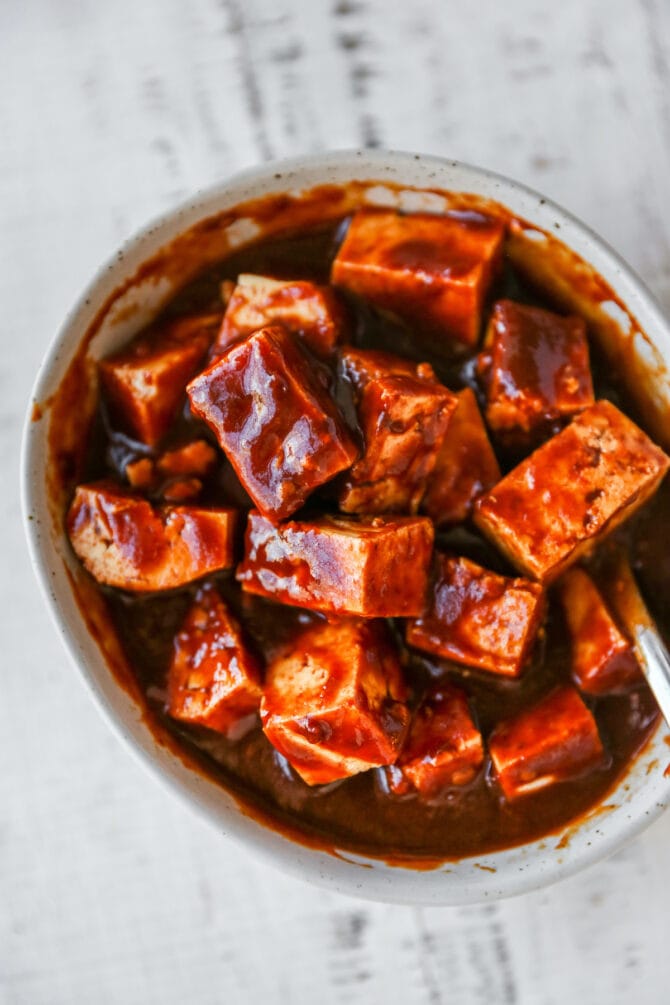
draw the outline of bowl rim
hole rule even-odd
[[[295,841],[246,814],[235,799],[221,785],[175,763],[174,756],[158,751],[158,744],[146,725],[128,721],[109,692],[120,688],[98,649],[98,668],[91,666],[71,629],[63,604],[50,584],[52,572],[37,514],[45,492],[39,478],[39,440],[45,423],[33,421],[33,404],[46,400],[51,385],[57,386],[63,366],[70,360],[88,326],[82,322],[104,302],[105,287],[115,290],[123,279],[126,260],[142,254],[149,259],[161,245],[221,209],[232,191],[236,193],[231,208],[259,195],[287,190],[288,182],[307,177],[304,188],[333,180],[332,171],[340,183],[357,178],[356,170],[364,170],[361,180],[418,188],[460,192],[472,191],[496,200],[519,215],[546,229],[559,222],[561,240],[613,284],[627,309],[642,319],[641,328],[648,333],[662,332],[670,348],[670,328],[657,301],[627,263],[586,224],[540,193],[501,174],[451,159],[402,151],[353,149],[332,151],[272,161],[240,171],[159,213],[124,242],[94,273],[47,347],[33,384],[23,431],[21,451],[21,503],[31,562],[53,622],[79,677],[112,730],[150,774],[200,816],[277,867],[313,883],[366,899],[411,904],[469,904],[521,894],[567,877],[610,855],[634,838],[665,810],[670,794],[670,779],[650,777],[637,798],[635,816],[619,817],[618,827],[595,829],[588,844],[579,840],[583,818],[563,829],[571,836],[558,855],[550,848],[560,831],[528,844],[451,862],[430,871],[393,865],[347,852],[330,853]],[[644,749],[649,752],[663,727],[662,722]],[[112,688],[100,684],[100,671],[115,683]],[[421,165],[424,181],[409,177]],[[137,727],[148,735],[143,742]],[[505,866],[516,859],[513,871]],[[207,786],[220,796],[215,800]]]

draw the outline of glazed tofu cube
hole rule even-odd
[[[311,351],[322,357],[328,357],[344,338],[347,325],[345,310],[334,289],[302,280],[289,281],[241,273],[228,302],[220,331],[213,348],[214,355],[219,355],[235,342],[261,328],[270,325],[280,324],[303,340]]]
[[[469,784],[479,772],[484,762],[484,749],[481,735],[474,723],[465,693],[457,687],[445,683],[434,685],[424,697],[413,717],[408,735],[396,764],[385,769],[387,787],[391,793],[402,794],[416,790],[427,799],[433,798],[445,790]]]
[[[142,457],[126,463],[125,470],[125,475],[127,480],[131,487],[143,490],[150,490],[154,487],[155,481],[155,466],[153,460],[148,457]]]
[[[405,702],[406,692],[398,659],[383,623],[353,620],[318,624],[302,633],[287,652],[272,661],[268,667],[261,705],[261,718],[266,735],[308,785],[325,784],[396,760],[410,720]]]
[[[485,379],[487,395],[486,419],[498,440],[506,446],[525,447],[551,433],[558,422],[570,418],[594,403],[585,321],[578,317],[563,317],[547,310],[523,305],[510,300],[501,300],[495,304],[488,327],[485,343]]]
[[[185,387],[203,360],[220,324],[220,315],[207,315],[182,319],[163,324],[134,340],[128,348],[98,364],[101,381],[114,419],[122,424],[124,429],[137,439],[149,446],[155,446],[167,432],[185,396]]]
[[[504,229],[503,223],[475,213],[453,213],[442,216],[425,214],[403,215],[390,211],[364,209],[355,214],[332,266],[331,282],[357,294],[377,307],[394,312],[411,327],[417,339],[438,354],[450,357],[458,346],[472,347],[477,343],[481,328],[483,304],[502,260]]]
[[[156,467],[159,474],[169,477],[186,476],[205,477],[216,464],[217,453],[214,447],[205,440],[196,439],[164,453],[157,459]]]
[[[239,623],[214,587],[206,586],[199,590],[173,645],[173,655],[168,674],[168,711],[174,718],[225,733],[230,732],[240,721],[259,709],[261,696],[259,661],[244,639]]]
[[[253,510],[249,515],[243,560],[237,571],[237,578],[245,591],[274,598],[279,602],[335,614],[353,614],[365,617],[401,617],[419,614],[423,610],[433,543],[433,526],[427,518],[364,517],[360,518],[325,516],[309,521],[293,521],[277,526]]]
[[[314,490],[350,466],[357,458],[359,451],[328,391],[290,333],[278,326],[259,330],[231,348],[188,385],[192,410],[210,426],[245,489],[260,511],[273,520],[284,519],[300,507]]]
[[[178,490],[182,498],[184,494],[192,496],[198,493],[202,486],[200,479],[204,478],[216,464],[217,456],[216,450],[204,440],[195,440],[161,454],[155,460],[149,457],[143,457],[130,461],[125,468],[125,476],[132,487],[155,493],[162,484],[161,495],[170,500]],[[185,492],[190,484],[190,490]]]
[[[595,719],[573,686],[563,686],[551,693],[534,706],[496,727],[489,740],[488,746],[497,779],[506,798],[512,800],[544,788],[550,785],[576,777],[598,766],[602,761],[604,754]]]
[[[602,400],[583,412],[565,429],[536,450],[475,504],[474,519],[479,528],[519,570],[543,582],[551,581],[639,508],[656,490],[670,463],[665,454],[636,425],[609,402]]]
[[[520,675],[541,623],[544,608],[542,587],[532,581],[501,576],[484,568],[465,558],[438,554],[435,561],[436,569],[432,598],[425,613],[407,623],[406,635],[407,643],[421,650],[472,668],[483,670],[506,677],[516,677]]]
[[[177,587],[213,572],[229,568],[234,564],[234,535],[238,513],[230,509],[207,509],[190,506],[169,506],[154,508],[146,500],[125,492],[110,482],[99,482],[77,487],[67,518],[67,529],[72,547],[88,571],[98,582],[133,592],[159,591]]]
[[[423,499],[422,509],[439,527],[461,523],[469,517],[475,500],[500,480],[500,469],[494,452],[491,446],[475,395],[470,388],[466,388],[456,394],[457,403],[438,452],[435,467],[428,481],[428,487]]]
[[[641,682],[642,676],[631,644],[619,629],[600,592],[589,575],[582,568],[574,567],[567,571],[557,585],[572,643],[572,675],[580,690],[591,694],[599,695],[623,689],[632,684]]]
[[[341,367],[353,388],[358,421],[364,440],[364,454],[348,472],[339,495],[340,509],[349,513],[416,512],[424,493],[427,479],[434,467],[440,445],[456,403],[455,396],[438,382],[429,364],[414,364],[386,353],[353,350],[342,354]]]

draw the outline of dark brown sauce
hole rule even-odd
[[[104,590],[120,640],[161,733],[171,736],[209,774],[265,819],[311,843],[423,865],[506,847],[537,838],[573,821],[600,802],[650,736],[659,719],[655,702],[645,685],[626,694],[590,701],[608,754],[607,763],[598,770],[510,804],[503,801],[486,768],[467,788],[452,791],[430,804],[417,797],[393,798],[386,793],[375,770],[330,786],[310,788],[293,773],[257,727],[235,743],[211,731],[179,724],[164,713],[165,679],[173,642],[195,587],[164,594],[139,597]],[[521,680],[501,680],[408,652],[407,678],[417,695],[427,682],[441,676],[458,682],[469,694],[484,738],[497,722],[521,709],[570,676],[567,635],[558,604],[552,602],[545,631]],[[219,284],[244,272],[326,281],[341,226],[340,221],[306,233],[265,240],[233,254],[189,283],[166,308],[166,318],[221,308]],[[618,536],[628,544],[655,616],[670,642],[670,557],[662,539],[670,516],[670,491],[667,484]],[[300,626],[314,622],[320,616],[241,593],[231,574],[215,579],[260,650],[268,658]],[[406,331],[357,302],[351,302],[355,344],[427,360],[450,388],[476,387],[470,360],[447,364],[417,349]],[[95,424],[83,476],[86,481],[105,476],[120,478],[127,460],[146,455],[146,449],[111,429],[101,405]],[[504,573],[513,571],[473,530],[461,528],[439,537],[440,543]],[[591,351],[597,396],[606,396],[637,418],[620,380],[593,345]],[[206,483],[203,503],[246,505],[244,493],[226,462]],[[554,306],[527,286],[508,262],[496,293],[539,306]],[[212,440],[209,431],[185,410],[170,434],[166,446],[194,435]],[[499,455],[503,471],[517,458]],[[322,507],[328,508],[327,494],[321,493]]]

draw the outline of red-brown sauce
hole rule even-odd
[[[658,708],[645,684],[625,694],[587,700],[595,714],[608,757],[603,765],[575,780],[564,782],[512,803],[504,802],[487,766],[470,784],[429,802],[415,796],[400,799],[388,795],[378,771],[370,771],[334,785],[310,788],[294,774],[257,727],[235,742],[209,730],[179,724],[164,713],[166,676],[175,637],[195,592],[196,586],[144,597],[102,589],[123,648],[147,702],[148,720],[160,735],[240,799],[249,811],[310,844],[358,852],[425,868],[446,859],[478,854],[538,838],[576,819],[602,800],[658,725]],[[559,604],[552,602],[544,633],[521,679],[503,680],[486,673],[468,672],[446,661],[407,651],[405,672],[409,685],[418,692],[435,680],[455,681],[469,694],[479,727],[486,738],[495,725],[569,679],[569,643]],[[219,284],[243,272],[327,282],[340,221],[312,230],[264,240],[231,255],[192,280],[165,309],[166,318],[221,308]],[[666,485],[618,535],[629,548],[655,617],[670,642],[670,554],[662,537],[670,515],[670,491]],[[318,615],[241,592],[233,573],[212,577],[264,657],[270,658],[286,640],[318,619]],[[382,349],[431,363],[440,379],[454,390],[474,384],[472,360],[462,358],[450,365],[416,348],[404,329],[352,300],[355,345]],[[102,405],[97,412],[81,479],[120,478],[127,462],[147,454],[144,449],[111,427]],[[438,543],[506,575],[514,572],[469,526],[438,535]],[[226,461],[206,482],[202,504],[247,506],[249,502]],[[594,346],[591,347],[596,396],[609,398],[637,418],[620,379]],[[527,287],[508,261],[495,293],[538,306],[557,307]],[[212,440],[210,431],[184,408],[164,447],[183,439],[186,434]],[[316,495],[316,505],[329,509],[327,492]],[[514,459],[499,454],[504,472]]]

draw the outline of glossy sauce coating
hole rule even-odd
[[[122,491],[113,483],[104,481],[78,487],[67,516],[68,533],[74,549],[90,573],[101,583],[134,592],[143,592],[171,589],[234,565],[234,533],[240,514],[228,508],[207,509],[184,506],[154,508],[146,500]]]
[[[486,770],[481,770],[470,783],[431,802],[429,807],[415,794],[402,799],[389,798],[374,771],[361,773],[341,784],[313,789],[291,774],[258,727],[234,742],[207,730],[182,726],[165,716],[162,693],[172,652],[172,640],[187,613],[195,588],[190,587],[163,596],[131,597],[111,592],[107,597],[122,641],[157,719],[203,767],[263,818],[307,840],[388,858],[431,860],[474,855],[541,836],[575,818],[602,799],[655,726],[658,712],[645,685],[593,704],[607,756],[592,772],[504,805]],[[569,649],[561,607],[553,604],[544,634],[523,676],[513,681],[461,670],[452,663],[413,652],[402,670],[416,696],[436,680],[463,688],[476,712],[476,725],[487,738],[498,724],[532,705],[568,679]],[[244,271],[288,277],[303,276],[320,283],[327,281],[334,248],[335,227],[267,242],[245,249],[187,287],[170,308],[172,314],[220,308],[218,285]],[[320,615],[276,604],[260,596],[242,592],[228,573],[216,577],[217,586],[266,660],[272,661],[298,632],[320,622]],[[670,622],[663,598],[670,595],[670,564],[649,560],[659,554],[658,531],[670,517],[670,494],[664,492],[650,502],[653,517],[643,510],[625,530],[624,538],[643,564],[638,574],[651,586],[658,602],[654,613]],[[385,347],[394,353],[411,353],[411,343],[395,323],[373,315],[352,300],[355,338],[364,347]],[[482,539],[459,531],[459,545],[481,563],[508,576],[515,573]],[[240,499],[240,487],[227,476],[205,487],[204,501],[209,505]],[[467,375],[423,351],[422,355],[453,391],[463,388]],[[600,392],[621,403],[620,383],[600,359],[595,370]],[[107,472],[119,476],[114,457],[99,448],[92,451],[88,475],[94,479]],[[520,279],[507,270],[505,283],[495,294],[519,297]],[[208,435],[201,423],[188,418],[179,430],[193,436]],[[100,426],[98,444],[107,442]],[[533,291],[522,291],[534,303]]]
[[[464,786],[472,782],[484,764],[485,755],[482,737],[473,720],[466,694],[458,688],[442,682],[429,688],[415,712],[407,739],[396,763],[385,770],[384,780],[391,793],[403,796],[415,790],[428,799],[441,796],[447,790]]]
[[[426,364],[413,365],[408,360],[385,353],[344,349],[340,358],[340,368],[352,385],[358,423],[362,432],[364,448],[363,455],[346,474],[338,496],[339,507],[345,513],[416,513],[434,468],[442,441],[457,403],[454,395],[438,382],[431,367]]]
[[[530,792],[553,785],[563,777],[572,778],[591,769],[604,760],[604,751],[595,720],[574,687],[564,686],[556,689],[536,704],[501,724],[494,730],[489,741],[489,749],[496,775],[507,799],[514,800],[525,796]]]
[[[610,402],[602,400],[583,412],[563,431],[544,443],[475,504],[475,521],[478,527],[518,569],[543,582],[554,580],[566,566],[627,518],[651,496],[668,470],[669,459],[644,433]]]
[[[232,344],[262,327],[278,323],[300,337],[317,356],[328,357],[344,338],[348,328],[348,319],[343,305],[332,288],[305,281],[284,281],[242,273],[238,278],[227,305],[220,331],[213,347],[213,355],[220,355]]]
[[[249,515],[245,540],[245,554],[236,576],[245,591],[272,597],[286,604],[301,605],[328,613],[361,615],[367,617],[403,617],[421,613],[426,595],[433,540],[433,527],[424,517],[360,517],[323,516],[309,521],[289,521],[277,527],[261,515],[252,511]]]
[[[240,344],[234,346],[188,385],[191,408],[212,429],[244,487],[262,512],[276,521],[288,517],[304,503],[313,490],[352,464],[359,452],[330,395],[290,334],[280,327],[266,327],[252,334]]]
[[[208,348],[221,321],[219,312],[157,325],[128,348],[100,364],[100,376],[109,405],[127,431],[149,446],[155,446],[167,432],[184,397],[184,385],[196,371]]]
[[[267,668],[261,716],[265,734],[308,784],[326,784],[396,760],[410,720],[405,701],[407,693],[397,653],[385,625],[382,621],[345,619],[318,623],[297,635],[288,652],[275,658]]]
[[[456,524],[464,521],[470,516],[475,500],[500,480],[500,468],[488,436],[474,392],[467,386],[456,394],[457,404],[450,418],[421,507],[437,526]]]
[[[435,557],[435,576],[426,610],[419,618],[407,622],[406,643],[421,650],[466,666],[514,678],[519,675],[538,631],[544,608],[543,590],[536,582],[500,576],[465,558],[438,553]]]
[[[486,415],[489,426],[501,443],[511,445],[531,445],[543,434],[548,435],[553,425],[576,414],[594,402],[585,322],[579,317],[564,317],[541,308],[531,307],[505,299],[497,302],[493,307],[482,356],[487,401]]]
[[[259,661],[245,639],[239,623],[211,583],[199,590],[175,639],[173,656],[168,673],[168,706],[170,715],[183,721],[227,733],[247,716],[258,711],[261,697],[261,669]]]
[[[333,264],[331,282],[363,297],[378,307],[394,311],[414,327],[415,337],[426,347],[447,358],[464,345],[474,346],[479,336],[482,306],[501,263],[504,229],[499,221],[474,213],[451,213],[444,216],[425,214],[400,215],[389,211],[365,209],[355,214]]]
[[[617,624],[595,583],[584,569],[572,566],[561,578],[558,589],[571,639],[571,665],[573,677],[582,691],[596,695],[628,687],[632,684],[641,682],[642,675],[634,654],[632,645]]]

